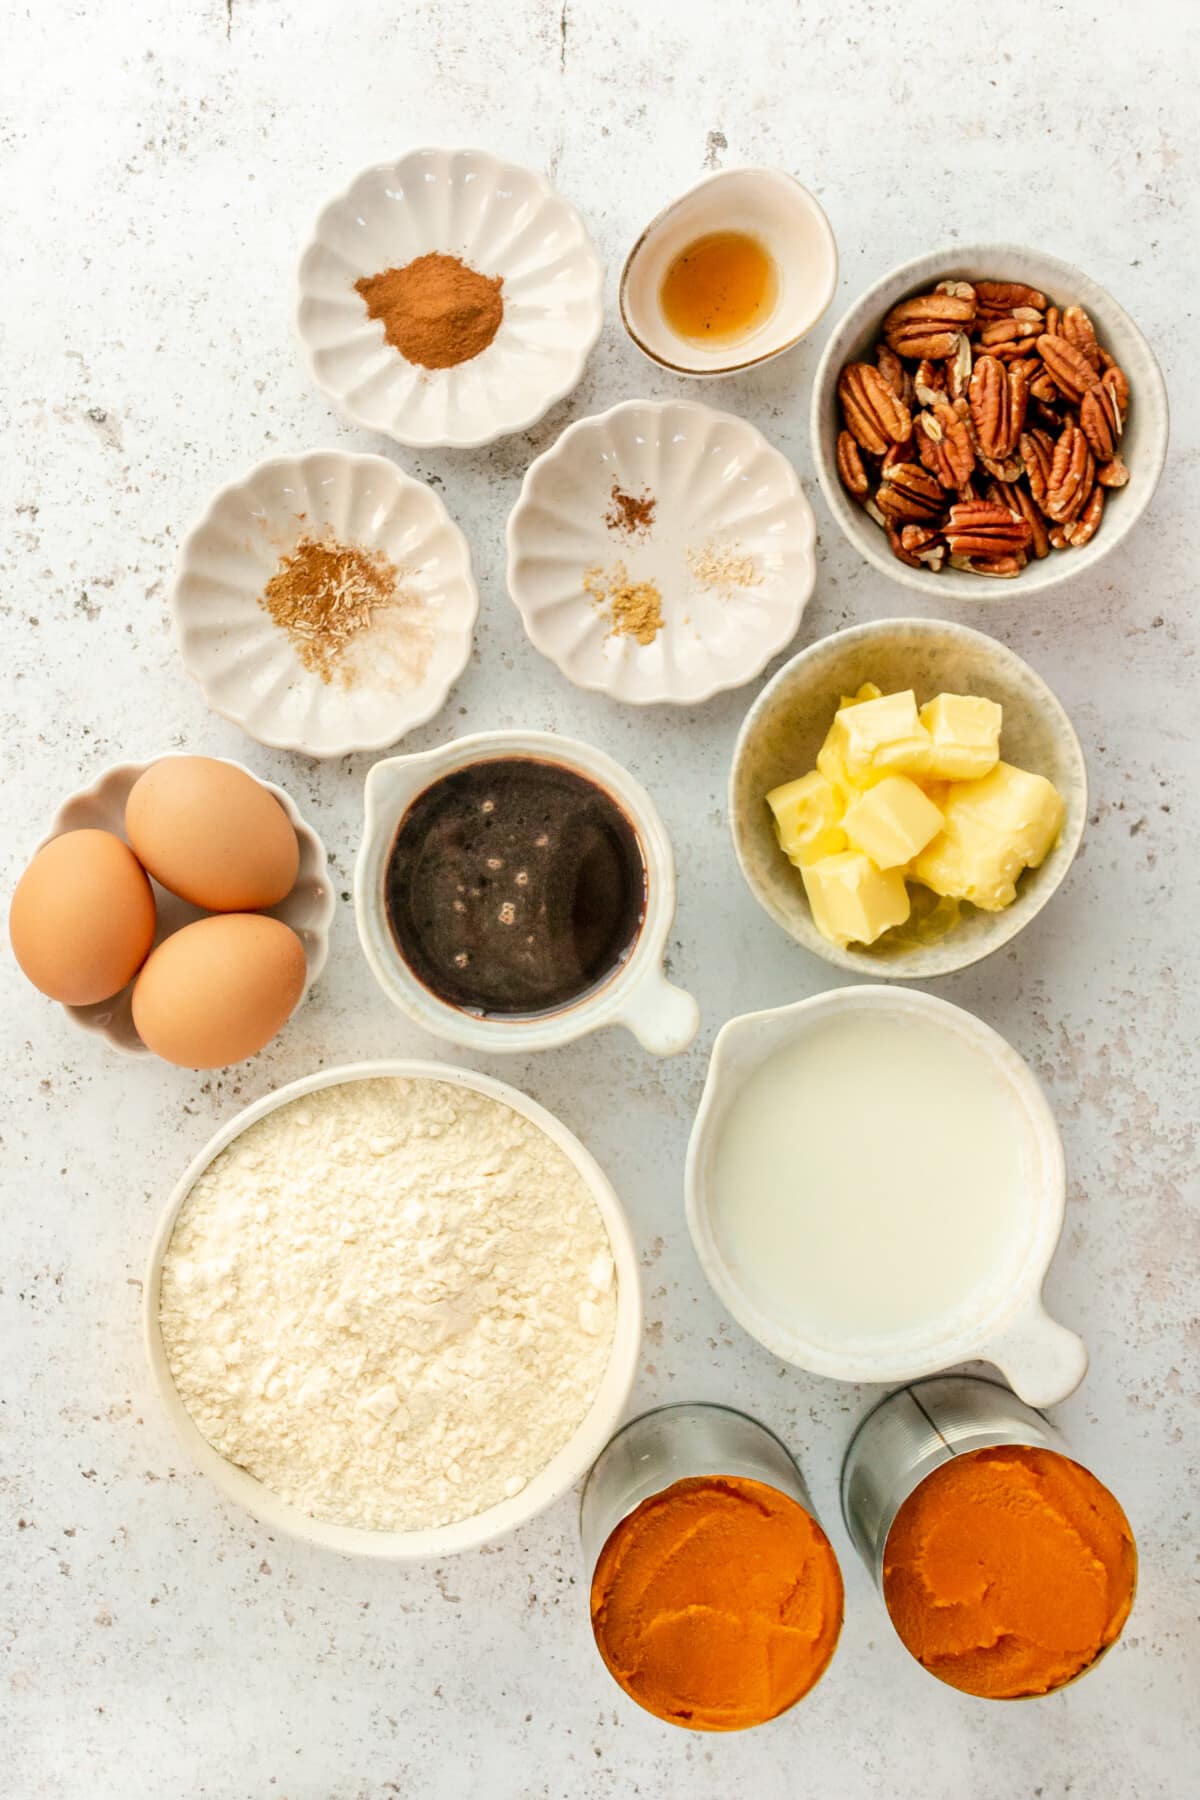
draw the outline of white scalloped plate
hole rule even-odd
[[[263,911],[290,926],[301,939],[306,961],[305,983],[294,1014],[325,967],[336,901],[329,879],[324,845],[285,790],[230,758],[217,758],[249,775],[279,801],[296,832],[300,849],[299,869],[294,887],[279,904]],[[60,806],[40,847],[65,833],[85,828],[109,831],[127,843],[124,819],[126,802],[136,779],[157,763],[183,753],[171,752],[145,761],[117,764],[100,771],[89,786],[68,797]],[[132,1016],[132,981],[114,997],[85,1006],[64,1005],[63,1010],[79,1028],[101,1036],[116,1050],[133,1055],[150,1055],[134,1028]],[[157,917],[154,946],[184,926],[209,915],[151,880]]]
[[[576,684],[626,702],[694,704],[752,680],[795,636],[815,581],[815,522],[792,465],[749,422],[691,401],[629,401],[572,425],[529,469],[508,524],[508,585],[532,642]],[[664,626],[649,645],[612,633],[609,614],[584,591],[584,573],[595,567],[608,572],[623,562],[631,582],[652,581],[662,596]],[[758,579],[752,586],[716,588],[702,584],[692,571],[688,556],[707,545],[752,558]],[[655,498],[654,522],[644,533],[625,534],[606,525],[615,481],[623,491]]]
[[[325,758],[387,747],[438,712],[469,659],[479,601],[466,540],[437,494],[381,456],[321,451],[270,460],[217,494],[182,546],[172,599],[183,660],[213,709],[265,744]],[[259,598],[282,558],[303,538],[327,531],[338,540],[385,553],[402,573],[401,587],[419,599],[434,640],[421,681],[412,688],[326,682],[302,665],[286,633],[274,624]]]
[[[536,172],[471,149],[420,148],[394,162],[368,168],[321,212],[300,264],[297,325],[312,378],[345,417],[413,447],[472,447],[527,428],[575,387],[601,330],[603,269],[578,213]],[[454,255],[487,277],[503,277],[504,318],[491,344],[475,358],[449,369],[429,370],[410,363],[385,341],[383,322],[371,319],[353,283],[431,252]]]

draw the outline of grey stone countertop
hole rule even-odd
[[[374,0],[45,0],[10,9],[4,33],[2,386],[3,836],[6,894],[60,799],[106,764],[177,748],[231,756],[287,787],[330,846],[340,901],[321,987],[276,1043],[252,1062],[213,1076],[119,1059],[28,988],[3,957],[3,1246],[0,1275],[0,1794],[13,1800],[386,1800],[390,1796],[819,1796],[823,1800],[1182,1796],[1198,1767],[1196,1016],[1196,336],[1199,10],[1164,0],[1119,9],[1018,0],[999,10],[934,5],[909,18],[866,0],[819,6],[772,0],[456,0],[386,7]],[[1059,693],[1083,740],[1093,785],[1090,828],[1063,891],[1011,946],[934,990],[978,1012],[1023,1051],[1047,1086],[1068,1147],[1069,1219],[1047,1290],[1052,1311],[1087,1337],[1092,1371],[1055,1420],[1125,1503],[1141,1546],[1141,1594],[1124,1640],[1097,1675],[1049,1702],[1005,1708],[963,1698],[926,1676],[898,1644],[837,1517],[837,1469],[852,1429],[875,1396],[782,1367],[725,1316],[698,1269],[682,1218],[682,1159],[714,1032],[730,1014],[822,991],[836,974],[782,936],[740,882],[722,814],[729,751],[756,685],[686,713],[618,707],[574,689],[528,645],[503,583],[503,529],[525,466],[572,418],[633,395],[693,394],[748,416],[795,461],[819,517],[819,581],[800,640],[914,605],[842,542],[815,488],[807,431],[809,386],[833,317],[886,268],[952,237],[1024,240],[1075,262],[1111,289],[1157,347],[1174,403],[1172,455],[1149,514],[1090,581],[981,615]],[[847,1625],[831,1675],[796,1713],[759,1732],[725,1738],[681,1733],[644,1715],[608,1680],[589,1639],[573,1497],[507,1541],[437,1566],[381,1570],[270,1538],[186,1465],[150,1388],[138,1324],[143,1259],[166,1192],[218,1123],[283,1081],[352,1058],[456,1053],[407,1026],[377,991],[357,946],[348,894],[367,756],[327,766],[260,748],[207,710],[176,656],[167,601],[176,546],[215,488],[268,454],[325,445],[381,450],[437,486],[470,539],[483,597],[474,655],[442,715],[408,742],[519,723],[598,741],[652,789],[677,847],[680,897],[671,972],[701,998],[703,1031],[688,1054],[658,1063],[617,1030],[553,1054],[484,1064],[558,1112],[607,1167],[641,1244],[648,1326],[634,1404],[711,1396],[759,1415],[798,1452],[847,1576]],[[305,378],[291,321],[296,258],[317,208],[362,166],[421,142],[479,144],[544,169],[584,214],[608,266],[606,329],[578,390],[536,428],[484,451],[413,454],[340,424]],[[783,165],[815,188],[839,237],[842,273],[832,314],[787,359],[702,391],[641,361],[614,315],[623,252],[651,213],[711,166]]]

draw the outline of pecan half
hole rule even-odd
[[[1043,430],[1035,429],[1022,435],[1019,442],[1019,451],[1029,483],[1032,498],[1041,511],[1046,512],[1046,499],[1053,462],[1054,441]]]
[[[971,503],[957,503],[951,509],[944,533],[952,557],[983,558],[1004,557],[1027,549],[1033,537],[1027,520],[998,503],[984,500]]]
[[[955,352],[946,362],[946,387],[952,398],[956,400],[966,395],[973,367],[973,351],[968,336],[961,334]]]
[[[931,407],[947,396],[948,367],[945,363],[926,358],[919,363],[914,375],[914,397],[922,406]]]
[[[982,322],[1009,316],[1018,308],[1031,308],[1043,313],[1047,305],[1046,295],[1023,283],[982,280],[975,283],[978,317]]]
[[[1098,461],[1102,463],[1110,461],[1115,454],[1123,426],[1123,419],[1111,386],[1105,378],[1083,396],[1079,412],[1079,423]]]
[[[996,481],[989,497],[1025,518],[1030,528],[1031,536],[1031,546],[1034,557],[1039,560],[1048,555],[1051,546],[1043,516],[1029,493],[1018,481],[1007,482]]]
[[[1101,465],[1097,472],[1097,482],[1100,486],[1111,489],[1123,487],[1129,480],[1129,471],[1121,456],[1117,454],[1109,461]]]
[[[1008,369],[995,357],[986,354],[976,361],[969,388],[970,415],[981,457],[1002,463],[1012,456],[1024,425],[1028,394],[1028,374],[1021,364]]]
[[[974,449],[966,420],[956,408],[941,401],[930,410],[919,413],[915,422],[914,437],[920,461],[936,478],[944,489],[960,489],[970,477],[974,467]]]
[[[1052,335],[1061,335],[1061,312],[1057,306],[1052,305],[1047,307],[1045,328],[1046,332]]]
[[[1037,349],[1046,367],[1063,397],[1072,404],[1078,404],[1082,397],[1097,381],[1098,373],[1084,355],[1063,337],[1045,333],[1037,339]]]
[[[921,564],[917,556],[904,547],[901,533],[885,522],[888,543],[893,555],[901,562],[912,568],[920,568]]]
[[[1056,444],[1043,507],[1046,514],[1055,522],[1065,525],[1079,515],[1089,498],[1095,481],[1095,464],[1091,449],[1079,426],[1067,424]]]
[[[1103,372],[1101,378],[1105,383],[1112,381],[1114,395],[1123,417],[1127,414],[1130,401],[1130,390],[1128,381],[1122,369],[1108,353],[1101,349],[1100,355]]]
[[[907,524],[900,531],[901,548],[918,562],[936,572],[941,569],[946,555],[946,547],[937,528],[925,525]]]
[[[1064,526],[1063,531],[1068,544],[1074,547],[1081,547],[1090,541],[1098,528],[1102,518],[1105,500],[1105,488],[1096,484],[1078,517]]]
[[[932,521],[939,518],[945,505],[942,489],[935,477],[917,463],[907,462],[892,467],[876,492],[875,503],[886,518],[895,523]]]
[[[1029,358],[1031,365],[1029,380],[1030,397],[1053,405],[1058,399],[1058,389],[1052,377],[1040,357]]]
[[[869,482],[859,446],[850,431],[842,430],[838,436],[836,448],[836,461],[839,475],[845,488],[857,498],[861,498],[868,492]]]
[[[1018,552],[992,557],[970,556],[952,554],[949,559],[953,568],[979,575],[1003,578],[1011,578],[1019,574],[1026,565],[1027,559],[1023,553]]]
[[[1089,316],[1083,308],[1077,305],[1065,307],[1062,313],[1060,326],[1061,334],[1085,359],[1098,375],[1101,368],[1099,350],[1094,327]]]
[[[1101,377],[1101,385],[1110,389],[1123,421],[1128,412],[1130,401],[1130,389],[1128,380],[1120,366],[1110,361]]]
[[[982,351],[1005,360],[1025,355],[1029,347],[1025,340],[1037,337],[1043,330],[1042,315],[1034,313],[1031,318],[1023,319],[1012,317],[1000,319],[987,324],[977,334],[977,343]]]
[[[939,290],[900,302],[886,316],[883,322],[883,331],[886,342],[896,353],[914,360],[947,358],[956,352],[961,334],[973,325],[976,308],[974,290],[964,283],[942,284],[954,288],[952,293]]]
[[[885,379],[874,365],[856,361],[844,367],[839,378],[838,391],[847,427],[859,445],[871,454],[883,456],[892,442],[903,442],[911,436],[911,417],[908,407],[898,399]]]
[[[885,344],[880,343],[876,350],[876,366],[897,399],[906,406],[911,406],[913,394],[912,377],[898,356]]]

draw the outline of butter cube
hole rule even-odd
[[[1047,779],[1000,761],[984,778],[952,786],[943,809],[944,829],[913,859],[911,874],[939,895],[967,900],[986,911],[1000,911],[1016,898],[1016,882],[1025,868],[1040,866],[1060,835],[1065,811],[1061,797]]]
[[[852,780],[864,773],[903,773],[913,775],[931,772],[933,743],[918,715],[914,693],[911,689],[842,707],[835,717],[825,744],[839,757]]]
[[[851,696],[841,695],[840,700],[839,711],[865,701],[877,699],[882,696],[882,690],[875,684],[870,681],[861,685],[857,692]]]
[[[942,693],[921,708],[919,718],[932,740],[933,747],[929,773],[936,778],[954,781],[975,780],[989,773],[998,761],[1002,713],[1001,705],[987,698]]]
[[[815,771],[771,790],[766,797],[773,814],[780,847],[798,868],[821,857],[844,851],[847,839],[839,823],[844,809],[842,801],[826,777]]]
[[[882,870],[908,864],[943,828],[942,812],[911,779],[902,775],[888,775],[848,809],[843,820],[845,838],[853,849],[861,850]]]
[[[897,870],[880,871],[862,852],[848,851],[820,859],[800,870],[815,923],[822,935],[841,948],[851,942],[870,944],[886,930],[907,920],[911,906],[903,875]]]

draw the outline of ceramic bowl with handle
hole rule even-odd
[[[977,1358],[997,1366],[1019,1396],[1034,1407],[1059,1402],[1077,1387],[1088,1366],[1083,1340],[1049,1317],[1042,1300],[1042,1285],[1060,1237],[1065,1214],[1066,1178],[1063,1145],[1049,1103],[1028,1065],[1002,1036],[966,1010],[918,990],[862,985],[835,989],[791,1005],[735,1018],[719,1031],[688,1147],[685,1180],[686,1214],[697,1256],[716,1294],[747,1331],[775,1355],[813,1373],[843,1381],[893,1383],[937,1372]],[[1008,1217],[990,1278],[940,1316],[935,1315],[916,1328],[844,1336],[780,1311],[752,1292],[720,1227],[715,1199],[719,1144],[736,1096],[767,1059],[854,1012],[936,1029],[985,1063],[1010,1113],[1014,1138],[1022,1144],[1023,1184]],[[797,1145],[796,1181],[804,1180],[803,1145]],[[864,1109],[863,1130],[870,1130],[869,1108]],[[870,1243],[864,1241],[858,1254],[870,1256]],[[877,1196],[880,1207],[890,1204],[886,1193]],[[845,1151],[852,1167],[853,1144]]]
[[[175,1432],[196,1467],[211,1480],[225,1498],[245,1508],[270,1529],[328,1551],[386,1561],[409,1562],[468,1550],[512,1531],[555,1502],[583,1476],[619,1423],[631,1390],[640,1351],[642,1311],[637,1251],[623,1208],[608,1179],[585,1147],[555,1116],[526,1095],[493,1077],[445,1064],[404,1060],[380,1060],[322,1070],[269,1093],[225,1123],[191,1161],[169,1198],[156,1230],[143,1286],[143,1331],[152,1377]],[[566,1443],[517,1495],[450,1525],[410,1531],[371,1530],[312,1518],[271,1491],[246,1470],[227,1460],[207,1441],[183,1403],[168,1365],[160,1321],[162,1267],[181,1208],[201,1175],[228,1146],[269,1113],[320,1089],[392,1076],[462,1087],[509,1107],[542,1131],[574,1166],[599,1211],[608,1236],[616,1271],[617,1315],[609,1363],[589,1409]]]
[[[312,378],[345,417],[412,447],[475,447],[529,427],[576,386],[601,329],[603,269],[577,211],[536,172],[478,150],[425,147],[365,170],[321,212],[299,267],[298,329]],[[371,318],[354,283],[431,253],[454,256],[484,276],[502,278],[503,318],[493,340],[477,356],[446,368],[426,368],[409,361],[387,342],[382,321]]]
[[[364,833],[354,872],[355,919],[364,954],[385,995],[417,1024],[438,1037],[479,1052],[525,1052],[557,1047],[608,1025],[623,1024],[652,1054],[669,1055],[683,1050],[694,1038],[700,1018],[695,1000],[665,977],[662,964],[675,909],[674,859],[667,832],[646,790],[613,759],[587,744],[547,732],[491,731],[464,737],[427,752],[376,762],[366,777]],[[572,1002],[532,1017],[481,1016],[446,1002],[423,983],[402,956],[389,923],[385,891],[390,856],[401,822],[417,798],[439,779],[474,764],[505,758],[531,759],[566,768],[599,787],[627,818],[638,840],[645,872],[645,900],[641,927],[627,955],[605,979]]]
[[[1009,942],[1047,904],[1064,879],[1079,847],[1087,815],[1087,771],[1079,741],[1060,702],[1033,669],[999,641],[959,624],[926,619],[882,619],[838,632],[814,643],[785,664],[762,691],[745,718],[734,750],[727,807],[739,865],[750,889],[767,912],[795,941],[834,966],[864,976],[924,980],[967,967]],[[1050,779],[1065,803],[1061,837],[1039,868],[1024,870],[1011,905],[995,913],[965,905],[956,923],[936,941],[915,940],[904,927],[886,933],[872,945],[837,946],[816,929],[800,873],[781,851],[765,796],[773,787],[812,770],[841,699],[871,680],[886,693],[913,688],[919,706],[942,692],[988,697],[1003,706],[1000,754],[1005,761]]]
[[[1168,401],[1162,373],[1149,343],[1129,315],[1105,289],[1069,262],[1015,244],[982,243],[965,246],[954,244],[908,261],[873,283],[847,311],[827,341],[812,389],[811,430],[814,460],[824,497],[842,533],[874,568],[896,582],[943,603],[992,603],[1024,598],[1090,572],[1125,538],[1149,505],[1165,460],[1169,431]],[[943,279],[1013,281],[1036,288],[1057,306],[1081,305],[1091,317],[1100,344],[1114,357],[1129,379],[1131,398],[1119,451],[1130,471],[1127,486],[1109,491],[1100,525],[1090,543],[1030,560],[1017,576],[1000,580],[945,566],[939,572],[907,566],[892,555],[885,532],[846,491],[836,469],[836,442],[842,422],[836,387],[844,364],[862,358],[873,359],[885,314],[902,299],[927,292]]]
[[[250,777],[278,801],[296,832],[300,850],[297,878],[290,892],[277,906],[263,910],[295,931],[303,946],[307,966],[301,1002],[325,967],[336,900],[328,873],[325,847],[315,830],[304,820],[291,797],[281,788],[231,759],[221,758]],[[158,757],[142,762],[122,763],[103,770],[88,787],[70,796],[59,808],[39,848],[67,832],[86,829],[106,830],[127,842],[124,820],[128,795],[141,775],[168,757]],[[113,997],[87,1006],[64,1006],[64,1010],[78,1027],[103,1037],[116,1050],[135,1055],[150,1055],[132,1023],[132,982]],[[157,918],[154,947],[177,930],[209,915],[152,881]]]

